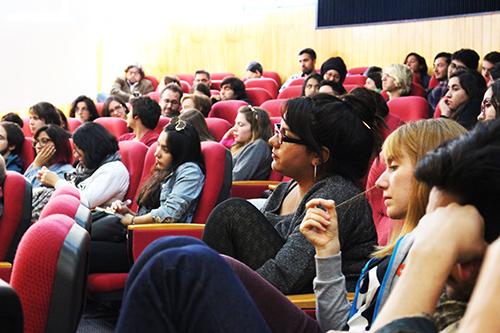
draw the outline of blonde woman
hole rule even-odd
[[[383,91],[387,92],[390,100],[396,98],[409,95],[411,88],[412,81],[413,75],[409,67],[405,65],[399,64],[393,64],[383,69],[382,74],[382,85]]]

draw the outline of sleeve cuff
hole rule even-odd
[[[316,277],[318,281],[327,281],[336,279],[340,275],[342,275],[341,264],[341,251],[337,254],[329,257],[319,257],[315,256],[316,268]]]

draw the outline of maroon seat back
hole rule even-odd
[[[288,99],[293,98],[300,97],[302,93],[302,86],[300,85],[290,85],[278,94],[278,99]]]
[[[269,78],[274,79],[278,86],[281,86],[281,79],[280,74],[274,71],[268,71],[264,70],[262,76],[266,78]]]
[[[237,113],[238,109],[242,106],[248,105],[245,101],[237,100],[227,100],[225,101],[220,101],[212,105],[211,111],[209,113],[208,117],[211,118],[213,117],[227,120],[233,127]]]
[[[348,74],[351,75],[361,75],[365,72],[368,67],[354,67],[356,68],[351,68],[348,70]]]
[[[159,103],[160,99],[160,96],[161,92],[156,91],[152,91],[147,94],[147,98],[148,97],[152,99],[158,103]]]
[[[226,132],[232,127],[231,125],[227,120],[219,118],[205,118],[209,133],[214,137],[216,141],[220,141]]]
[[[227,77],[232,77],[236,76],[232,73],[228,72],[215,72],[210,74],[211,80],[222,80]]]
[[[162,130],[163,132],[164,127],[168,125],[169,124],[171,119],[168,117],[160,116],[158,123],[155,129],[154,130],[156,133],[161,134]]]
[[[145,75],[144,78],[148,80],[152,83],[154,89],[155,91],[159,83],[158,79],[155,76],[151,75]]]
[[[285,104],[287,99],[273,99],[275,100],[270,100],[263,103],[260,107],[267,111],[270,117],[280,117],[281,119],[281,111]]]
[[[194,77],[194,75],[193,74],[189,74],[183,73],[185,74],[178,74],[176,75],[179,79],[187,82],[191,85],[193,85]]]
[[[81,204],[78,198],[71,194],[60,194],[53,194],[48,202],[42,210],[39,219],[40,219],[56,214],[61,214],[69,217],[75,221],[79,225],[88,231],[90,231],[91,225],[91,213],[89,209],[85,206]]]
[[[350,76],[346,76],[344,81],[343,84],[351,84],[355,85],[362,86],[365,84],[367,77],[363,75],[348,75]]]
[[[398,117],[405,122],[418,120],[427,118],[429,114],[429,109],[427,101],[425,98],[418,96],[405,96],[392,99],[387,104],[389,108],[389,112],[393,115]]]
[[[70,117],[67,118],[68,124],[68,129],[70,133],[74,133],[77,128],[82,125],[82,121],[76,118]]]
[[[32,333],[41,332],[75,332],[83,310],[85,295],[85,287],[90,239],[88,233],[70,218],[63,215],[52,215],[36,222],[25,234],[22,239],[14,262],[11,283],[20,298],[24,316],[24,332]]]
[[[94,122],[101,125],[109,131],[115,138],[119,138],[122,134],[128,133],[127,123],[125,119],[114,117],[101,117],[94,120]]]
[[[274,79],[270,78],[256,78],[254,79],[249,79],[245,81],[245,87],[248,88],[261,88],[267,91],[273,99],[277,97],[278,93],[278,85]]]
[[[122,161],[127,169],[129,173],[129,187],[124,199],[134,200],[142,175],[145,156],[148,149],[146,145],[142,143],[137,141],[130,140],[128,141],[123,141],[119,142],[119,150],[121,157]]]
[[[301,77],[294,79],[289,83],[288,87],[293,86],[298,86],[302,87],[303,84],[305,80],[305,77]]]
[[[181,87],[184,93],[189,93],[191,89],[191,85],[186,81],[184,80],[180,80]]]
[[[35,152],[33,146],[33,138],[31,137],[25,137],[21,151],[20,156],[24,163],[23,170],[24,171],[26,170],[33,161],[35,157]]]
[[[0,261],[5,261],[12,262],[18,245],[21,238],[30,225],[32,205],[32,187],[22,175],[16,172],[11,171],[7,171],[5,181],[3,186],[4,202],[4,210],[0,220]]]
[[[417,96],[424,97],[424,99],[426,95],[425,90],[419,83],[413,82],[412,83],[410,93],[409,95],[412,96]]]
[[[246,88],[246,91],[248,99],[253,106],[259,106],[266,101],[271,100],[272,98],[268,91],[262,88]]]

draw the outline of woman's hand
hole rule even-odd
[[[49,166],[49,163],[52,158],[56,152],[55,146],[51,144],[50,145],[48,144],[43,147],[38,153],[35,158],[33,163],[35,167]]]
[[[309,201],[306,205],[307,210],[303,220],[300,226],[300,231],[313,245],[315,247],[317,256],[322,257],[327,257],[340,253],[340,244],[338,234],[338,226],[337,215],[334,201],[317,198]]]
[[[135,216],[131,214],[127,213],[127,215],[126,213],[122,219],[121,218],[121,223],[128,226],[129,225],[133,224],[133,220]]]
[[[114,210],[114,212],[121,214],[131,214],[132,212],[128,207],[127,205],[131,203],[129,199],[125,202],[119,201],[121,200],[117,200],[113,202],[112,203],[110,207]]]
[[[42,184],[46,186],[55,187],[55,185],[59,179],[59,178],[56,173],[49,171],[44,165],[38,173],[37,177]]]
[[[442,97],[438,104],[438,105],[441,112],[441,115],[446,117],[450,117],[452,112],[450,108],[447,103],[448,99],[447,97]]]

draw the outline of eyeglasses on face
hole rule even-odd
[[[275,134],[277,137],[280,145],[284,142],[298,144],[303,145],[307,145],[307,144],[304,140],[293,138],[290,137],[285,134],[285,129],[283,128],[282,127],[280,123],[276,123],[274,126]]]

